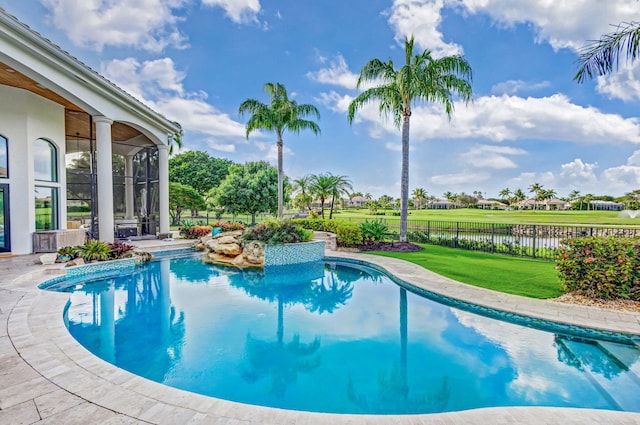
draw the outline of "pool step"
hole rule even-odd
[[[600,393],[611,403],[613,408],[618,408],[622,410],[637,411],[639,404],[637,393],[640,389],[640,378],[628,368],[633,364],[633,353],[628,350],[636,351],[635,357],[638,358],[638,352],[632,348],[619,344],[605,342],[601,343],[573,338],[562,338],[560,344],[570,357],[579,363],[581,370],[588,374],[588,378]],[[611,393],[616,394],[614,399]],[[626,390],[620,391],[620,387]],[[624,363],[632,362],[628,365]]]

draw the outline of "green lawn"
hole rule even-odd
[[[640,216],[636,218],[622,217],[619,212],[610,211],[511,211],[463,208],[447,210],[410,210],[409,220],[432,220],[515,224],[537,224],[582,225],[580,224],[611,226],[640,226]],[[360,220],[382,218],[390,222],[399,221],[399,216],[386,215],[382,216],[370,215],[367,209],[344,209],[335,214],[333,218]],[[328,210],[326,214],[328,219]]]
[[[426,248],[422,251],[407,253],[381,252],[371,252],[376,255],[402,259],[414,263],[434,272],[455,280],[472,285],[507,293],[542,299],[558,297],[563,293],[554,263],[550,262],[454,249],[430,245],[420,245]]]

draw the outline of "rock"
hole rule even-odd
[[[65,264],[65,267],[71,267],[75,266],[84,265],[85,263],[84,259],[80,257],[77,258]]]
[[[225,235],[225,236],[214,238],[213,241],[218,243],[219,244],[229,244],[236,243],[236,244],[239,242],[237,238],[231,235]]]
[[[239,244],[235,243],[227,243],[223,244],[218,244],[213,251],[218,254],[226,255],[227,256],[234,257],[239,255],[243,253],[243,249]]]
[[[264,265],[265,252],[264,245],[260,242],[256,241],[252,241],[245,244],[243,251],[243,259],[247,262],[253,265]]]
[[[58,256],[57,253],[48,253],[50,254],[45,254],[40,256],[39,259],[42,264],[46,265],[50,265],[55,263]]]

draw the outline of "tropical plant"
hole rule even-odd
[[[80,250],[80,246],[68,246],[66,247],[62,247],[57,250],[57,252],[58,256],[62,256],[74,258],[78,255],[78,251]]]
[[[306,175],[297,179],[293,180],[292,185],[293,193],[296,194],[293,200],[293,205],[301,210],[305,209],[307,210],[311,210],[310,205],[313,199],[310,193],[311,192],[312,176],[310,175]]]
[[[423,202],[426,200],[427,194],[426,190],[423,188],[415,188],[412,194],[413,198],[414,196],[415,202],[414,200],[417,209],[421,209],[423,205]]]
[[[502,200],[508,202],[511,194],[511,190],[508,188],[504,188],[499,192],[499,196],[500,196]]]
[[[312,175],[310,179],[310,191],[313,197],[319,199],[321,204],[321,215],[323,219],[325,218],[324,209],[325,201],[333,196],[334,182],[330,173],[324,174]]]
[[[97,240],[89,240],[82,246],[81,246],[78,252],[79,256],[83,258],[86,262],[95,261],[105,261],[109,259],[111,255],[111,247],[107,243]]]
[[[414,36],[405,39],[405,65],[397,71],[391,59],[386,63],[378,59],[371,60],[361,69],[357,83],[358,88],[365,82],[379,83],[379,85],[365,90],[352,101],[348,109],[349,123],[353,122],[357,110],[374,101],[379,101],[379,112],[384,116],[393,116],[394,124],[402,130],[401,206],[400,227],[400,241],[405,242],[407,230],[409,187],[409,139],[410,121],[413,103],[420,101],[443,104],[448,118],[451,118],[454,108],[453,94],[458,94],[466,103],[472,99],[472,88],[470,82],[472,78],[472,71],[468,62],[461,56],[457,55],[434,59],[428,49],[413,56]]]
[[[320,128],[316,122],[305,118],[314,117],[319,120],[320,116],[318,109],[314,106],[309,104],[299,104],[295,101],[289,99],[286,89],[281,83],[266,83],[262,89],[270,96],[270,103],[267,105],[255,99],[247,99],[238,107],[241,115],[247,113],[251,114],[246,126],[246,134],[247,140],[250,133],[257,130],[275,131],[277,139],[278,163],[277,204],[277,217],[282,219],[283,213],[284,195],[283,146],[283,133],[287,130],[298,134],[301,130],[310,130],[315,134],[320,134]]]
[[[336,199],[341,199],[341,196],[344,195],[348,196],[350,190],[353,190],[350,180],[348,180],[346,176],[340,175],[333,175],[329,172],[329,176],[331,180],[331,197],[330,212],[329,219],[332,219]]]
[[[390,234],[389,227],[381,220],[373,220],[371,221],[367,220],[359,225],[362,233],[363,241],[365,243],[376,243],[381,241]]]
[[[305,229],[295,224],[290,220],[271,220],[257,225],[251,228],[247,229],[241,237],[243,241],[261,241],[267,244],[277,244],[307,242],[313,239],[313,232]]]
[[[135,247],[132,245],[122,241],[116,240],[109,244],[110,252],[110,257],[113,259],[117,259],[122,258],[127,255],[128,252],[132,251]]]
[[[609,74],[618,68],[620,56],[624,55],[629,62],[635,61],[640,54],[640,22],[623,22],[617,26],[617,31],[603,35],[599,40],[591,42],[582,49],[578,60],[579,70],[573,79],[580,83],[595,76],[600,76]]]

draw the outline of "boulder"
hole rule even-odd
[[[226,243],[224,244],[218,244],[212,251],[217,254],[221,254],[227,256],[234,257],[239,255],[243,253],[242,247],[237,243]]]

